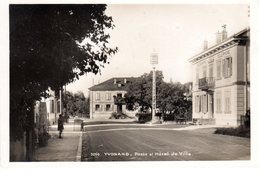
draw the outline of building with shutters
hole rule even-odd
[[[227,32],[224,24],[222,32],[218,32],[217,35],[216,44],[208,49],[207,42],[204,42],[204,50],[200,53],[192,57],[189,61],[192,65],[193,77],[193,89],[192,93],[193,103],[193,119],[198,121],[203,124],[209,124],[226,125],[237,126],[241,124],[241,115],[245,115],[246,111],[250,108],[250,37],[250,29],[247,28],[227,38]]]
[[[126,109],[126,105],[124,104],[118,104],[116,103],[124,100],[122,99],[127,92],[127,87],[131,82],[135,80],[136,79],[132,77],[130,78],[112,78],[99,84],[93,86],[89,88],[90,106],[90,118],[93,119],[109,119],[109,116],[110,118],[112,112],[121,112],[128,115],[132,113]]]

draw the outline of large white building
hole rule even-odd
[[[241,115],[245,115],[246,111],[250,108],[250,77],[249,73],[250,67],[250,29],[247,28],[227,38],[227,32],[224,25],[222,32],[217,33],[217,43],[208,49],[207,43],[204,43],[204,51],[194,56],[189,60],[192,65],[193,77],[193,90],[192,94],[193,98],[193,119],[197,120],[203,124],[210,124],[225,125],[238,126],[241,122]]]

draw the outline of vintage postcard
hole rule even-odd
[[[255,37],[257,9],[255,1],[220,3],[205,2],[201,3],[181,3],[176,1],[169,3],[122,3],[104,2],[96,4],[92,2],[68,3],[34,3],[12,2],[5,4],[8,15],[9,52],[7,49],[9,73],[9,91],[8,126],[7,144],[8,152],[3,152],[9,164],[20,162],[30,162],[34,164],[50,162],[88,163],[93,162],[109,163],[113,161],[131,163],[159,163],[156,161],[169,161],[173,164],[185,163],[192,164],[196,161],[203,166],[204,162],[215,164],[229,163],[234,166],[252,164],[256,161],[256,155],[253,151],[255,133],[252,128],[256,120],[253,100],[254,96],[251,82],[254,78],[252,68],[256,53]]]

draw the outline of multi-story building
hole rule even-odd
[[[90,106],[90,118],[93,119],[108,119],[111,115],[112,112],[121,112],[126,114],[127,113],[126,106],[125,104],[118,104],[118,103],[123,101],[123,99],[122,99],[127,92],[127,86],[136,78],[112,78],[99,84],[93,86],[89,88]]]
[[[224,25],[223,31],[217,33],[217,43],[208,49],[207,42],[204,45],[204,51],[194,56],[189,60],[193,67],[193,90],[192,94],[193,100],[193,119],[197,120],[203,124],[210,124],[225,125],[238,126],[241,122],[241,115],[245,115],[246,111],[250,108],[250,79],[249,75],[250,61],[250,29],[247,28],[229,37],[228,38],[226,28]]]

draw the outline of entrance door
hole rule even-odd
[[[122,105],[120,104],[118,105],[117,106],[117,113],[122,113]]]

